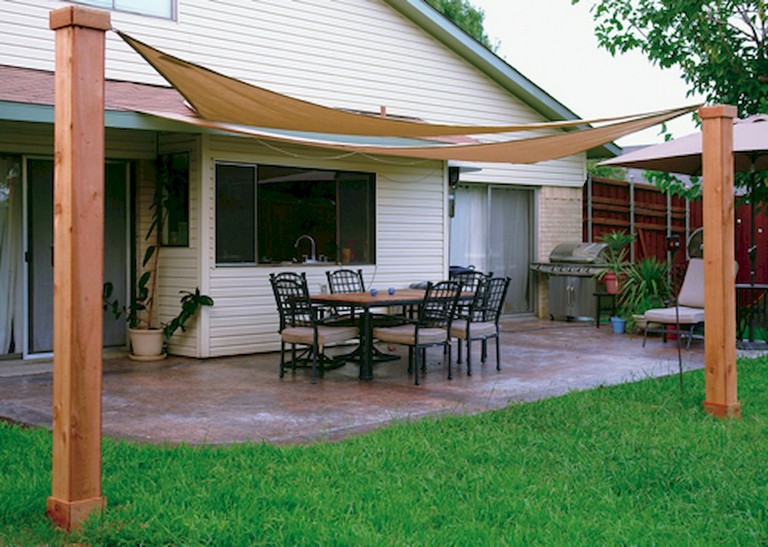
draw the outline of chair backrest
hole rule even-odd
[[[326,271],[326,275],[329,287],[331,293],[340,293],[365,292],[365,286],[361,268],[356,271],[348,269],[340,269],[333,271]]]
[[[491,321],[497,323],[501,314],[511,280],[510,277],[504,277],[502,278],[494,278],[487,280],[484,284],[483,317],[483,321]]]
[[[435,284],[429,283],[423,300],[419,308],[419,314],[418,321],[420,326],[435,327],[443,327],[450,326],[460,294],[462,290],[462,285],[459,281],[453,280],[442,281]]]
[[[689,307],[700,308],[704,308],[704,297],[705,293],[704,286],[704,266],[703,259],[699,258],[691,258],[687,267],[683,282],[679,291],[677,300],[678,304]]]
[[[704,261],[700,258],[691,258],[687,267],[686,272],[677,299],[678,304],[684,306],[698,308],[704,308],[705,293],[704,278]],[[734,261],[734,274],[738,273],[738,263]]]
[[[291,272],[286,272],[278,274],[270,274],[270,281],[275,298],[280,318],[280,331],[289,326],[312,326],[315,321],[314,309],[311,304],[306,276],[304,273],[299,274]]]
[[[492,277],[492,273],[486,274],[482,272],[473,270],[451,274],[449,279],[461,282],[465,291],[476,291],[479,284],[483,281]]]

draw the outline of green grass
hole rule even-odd
[[[104,492],[109,504],[103,516],[91,519],[76,535],[54,530],[44,516],[46,499],[50,492],[50,432],[0,424],[0,545],[83,543],[97,544],[338,545],[671,544],[677,545],[768,544],[768,359],[739,362],[739,386],[744,418],[718,421],[701,410],[704,388],[702,370],[685,374],[685,396],[680,396],[676,376],[583,392],[479,415],[422,420],[400,424],[341,442],[307,446],[235,445],[222,447],[158,446],[104,440]]]

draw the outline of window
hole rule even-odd
[[[346,264],[360,264],[373,263],[375,255],[375,176],[370,173],[310,169],[278,166],[233,164],[218,163],[216,169],[216,260],[218,264],[305,262],[315,260]]]
[[[95,7],[117,11],[122,11],[171,19],[175,19],[175,0],[78,0],[78,3],[89,5]]]

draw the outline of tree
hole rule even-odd
[[[655,64],[663,68],[680,67],[684,79],[690,86],[689,93],[699,92],[710,102],[737,105],[740,117],[768,111],[768,65],[766,3],[762,0],[593,0],[591,11],[597,24],[595,32],[600,45],[613,55],[634,50],[640,50]],[[573,5],[582,0],[572,0]]]
[[[467,0],[425,0],[429,4],[450,20],[470,36],[494,53],[498,48],[498,43],[491,40],[486,33],[484,29],[484,24],[485,14],[483,10],[475,7]]]

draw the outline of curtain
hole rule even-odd
[[[532,192],[528,190],[492,187],[490,203],[490,222],[491,230],[489,243],[490,251],[489,269],[495,276],[507,276],[511,277],[504,313],[519,313],[532,311],[530,287],[531,236],[532,223],[531,212]]]
[[[461,266],[473,266],[477,270],[486,272],[488,268],[486,247],[487,243],[487,188],[484,184],[475,186],[457,186],[455,197],[455,212],[450,225],[450,245],[449,249],[450,265]]]
[[[0,295],[4,296],[0,300],[0,354],[21,352],[20,333],[20,325],[22,300],[19,293],[22,287],[21,249],[22,245],[22,206],[20,164],[19,158],[0,157]]]

